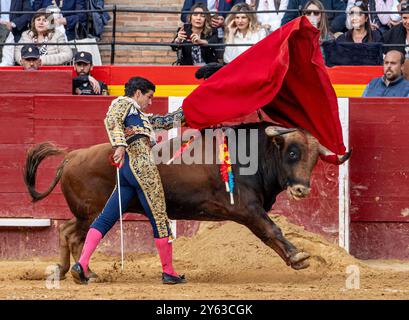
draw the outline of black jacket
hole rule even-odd
[[[174,51],[178,51],[178,64],[183,65],[193,65],[192,52],[192,46],[175,45],[171,47]],[[200,46],[202,58],[206,64],[212,62],[217,62],[217,56],[216,52],[215,47],[204,46]],[[213,29],[209,37],[205,37],[202,33],[201,38],[207,40],[209,44],[214,43],[218,43],[219,41],[217,30]],[[189,34],[192,30],[185,30]],[[185,41],[184,43],[189,43],[189,41]],[[181,29],[179,27],[178,31]],[[176,36],[174,42],[175,44]]]
[[[383,34],[384,40],[384,44],[405,44],[406,42],[406,34],[407,32],[405,28],[404,28],[402,24],[400,24],[396,26],[387,31]],[[392,50],[396,50],[401,51],[404,55],[405,53],[405,47],[403,46],[399,47],[389,46],[385,46],[384,50],[385,54],[388,51]]]

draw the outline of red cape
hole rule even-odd
[[[206,80],[185,99],[182,106],[189,127],[201,129],[207,127],[247,115],[261,108],[272,120],[286,127],[296,127],[305,129],[318,139],[320,143],[336,154],[343,155],[345,151],[338,111],[337,97],[330,81],[323,59],[319,44],[319,30],[312,26],[305,17],[300,17],[288,23],[246,51]]]

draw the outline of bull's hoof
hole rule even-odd
[[[56,264],[56,268],[58,275],[58,279],[61,280],[65,280],[66,278],[66,273],[68,272],[68,268],[67,270],[64,270],[60,264]]]
[[[290,264],[293,269],[298,270],[307,268],[309,265],[308,258],[311,256],[306,252],[297,252],[297,253],[293,255],[290,259]]]

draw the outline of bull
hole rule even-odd
[[[265,121],[231,127],[232,132],[243,130],[249,133],[243,136],[250,137],[250,130],[257,130],[257,171],[251,175],[241,175],[240,170],[243,164],[238,163],[231,165],[235,178],[235,205],[231,204],[220,176],[218,164],[159,164],[158,167],[164,188],[169,219],[177,219],[207,221],[234,221],[247,227],[262,241],[279,255],[287,265],[297,270],[309,267],[309,254],[298,249],[284,237],[279,227],[269,218],[268,213],[280,192],[286,190],[289,196],[298,200],[307,196],[310,192],[310,180],[311,174],[320,154],[328,154],[328,150],[321,146],[317,139],[304,130],[275,127]],[[60,248],[60,260],[59,267],[60,277],[64,278],[70,267],[70,254],[78,261],[89,226],[103,208],[115,185],[115,169],[107,160],[112,153],[110,144],[102,144],[67,152],[46,141],[29,149],[24,170],[24,180],[33,201],[38,201],[50,194],[60,180],[61,189],[74,218],[61,225],[59,230]],[[46,158],[53,155],[65,155],[58,167],[53,181],[48,189],[42,193],[35,191],[36,175],[39,164]],[[143,213],[143,209],[138,199],[134,199],[126,211]],[[172,144],[170,140],[162,143],[164,149],[172,149]],[[350,152],[340,159],[341,164],[350,157]],[[246,141],[245,148],[250,148],[250,141]],[[96,275],[90,271],[91,277]],[[238,145],[244,144],[237,140]],[[217,147],[212,152],[217,153]]]

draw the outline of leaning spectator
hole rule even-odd
[[[56,25],[63,25],[66,30],[66,34],[68,41],[70,41],[76,38],[75,29],[78,24],[78,29],[81,29],[81,24],[85,24],[87,20],[87,12],[72,12],[68,13],[62,12],[62,17],[55,21]],[[86,10],[86,0],[34,0],[33,7],[35,11],[46,8],[53,5],[59,7],[61,11],[65,11]]]
[[[391,50],[385,55],[383,64],[384,72],[383,77],[372,79],[366,87],[362,97],[407,97],[409,94],[409,81],[405,80],[403,76],[403,67],[405,59],[401,51]]]
[[[243,2],[245,0],[185,0],[181,11],[193,11],[193,6],[198,3],[201,3],[208,8],[210,12],[223,11],[230,11],[235,4]],[[211,24],[213,28],[223,27],[224,21],[226,16],[225,12],[214,16],[211,20]],[[182,22],[188,22],[188,13],[182,13],[181,18]]]
[[[384,44],[400,44],[402,45],[407,43],[407,39],[409,28],[409,4],[405,2],[402,2],[401,7],[401,17],[402,23],[395,26],[388,31],[384,33]],[[385,52],[392,50],[397,50],[403,53],[406,57],[406,59],[409,59],[409,48],[402,46],[385,46]]]
[[[347,8],[347,24],[352,29],[339,36],[336,41],[341,42],[360,43],[383,42],[383,38],[381,33],[377,30],[372,30],[371,24],[368,13],[363,13],[368,11],[368,7],[366,3],[362,1],[359,1]]]
[[[288,0],[246,0],[246,3],[255,11],[273,11],[268,13],[257,13],[257,18],[261,25],[271,32],[277,30],[281,25],[281,21],[285,13],[284,10],[286,10],[288,5]],[[282,11],[284,12],[277,12]]]
[[[66,43],[64,35],[58,31],[55,30],[53,20],[49,13],[47,13],[45,9],[40,9],[33,16],[31,24],[31,29],[24,32],[19,42],[22,43],[33,43],[38,46],[41,55],[42,65],[62,65],[68,63],[72,58],[72,50]],[[20,62],[21,54],[21,45],[15,49],[15,60]],[[48,45],[48,42],[53,43],[59,43],[59,45]]]
[[[328,13],[327,16],[328,17],[330,30],[332,33],[343,32],[346,30],[345,21],[345,12],[336,12],[334,13]],[[326,10],[340,10],[344,11],[346,8],[346,0],[322,0],[323,5]],[[304,7],[308,0],[289,0],[287,9],[297,10]],[[295,11],[287,11],[284,16],[280,24],[283,25],[299,16],[299,13]]]
[[[21,56],[20,65],[22,66],[24,70],[39,70],[41,63],[40,53],[37,47],[33,44],[29,44],[22,47],[21,52]]]
[[[74,57],[74,69],[76,73],[77,77],[73,78],[73,95],[108,95],[108,87],[104,82],[96,80],[95,78],[91,76],[91,72],[93,67],[92,60],[92,55],[88,52],[81,51],[76,53]]]
[[[206,46],[208,44],[219,42],[218,36],[216,30],[211,27],[211,20],[209,11],[203,3],[197,3],[190,9],[194,12],[188,16],[189,23],[185,23],[184,26],[178,29],[177,34],[174,40],[174,43],[179,44],[192,44],[194,45],[173,46],[172,49],[178,51],[178,64],[183,65],[203,65],[208,63],[217,61],[217,56],[214,47]]]
[[[234,6],[231,11],[239,11],[235,14],[230,14],[226,20],[225,40],[225,44],[254,44],[261,40],[267,36],[267,31],[261,27],[257,20],[256,14],[247,3],[241,3]],[[250,46],[226,46],[223,59],[225,63],[228,63],[247,50]]]

